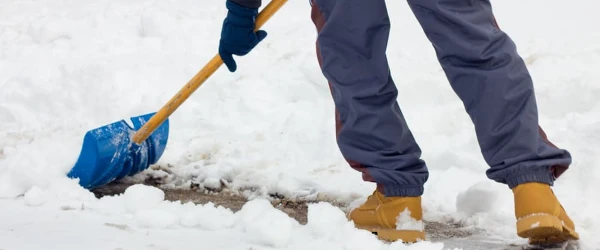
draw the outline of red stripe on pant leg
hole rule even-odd
[[[311,18],[316,28],[318,33],[325,24],[325,19],[322,13],[319,8],[314,1],[312,1]],[[364,166],[357,162],[345,159],[352,168],[362,173],[362,177],[364,181],[374,182],[374,179],[368,174],[367,170]],[[336,132],[336,138],[339,133],[340,129],[342,128],[342,124],[340,119],[340,115],[337,109],[335,109],[335,118],[336,126],[335,124]],[[318,44],[318,38],[316,44],[316,52],[318,61],[320,66],[322,65],[322,61],[321,54]],[[331,93],[332,91],[332,86],[328,82]],[[378,187],[382,192],[382,187]]]
[[[317,32],[320,32],[325,23],[325,20],[322,14],[322,13],[318,7],[313,1],[311,13],[311,18],[317,29]],[[336,136],[338,135],[340,130],[342,126],[339,115],[339,114],[336,108],[335,110],[336,132]],[[322,61],[321,54],[318,44],[318,39],[316,42],[316,52],[318,61],[320,66],[322,65]],[[332,92],[332,87],[330,83],[329,84],[330,92]]]
[[[495,17],[493,19],[493,23],[496,28],[500,29],[500,28],[497,21]]]
[[[551,167],[551,171],[553,172],[555,178],[557,178],[565,172],[569,167],[568,165],[556,165]],[[546,133],[545,132],[541,127],[542,126],[538,126],[540,135],[544,141],[553,147],[558,148],[558,147],[549,140]]]

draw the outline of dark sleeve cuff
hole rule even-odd
[[[259,8],[261,5],[261,0],[227,0],[240,5],[249,8]]]

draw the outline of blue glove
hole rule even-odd
[[[258,15],[258,8],[249,8],[239,5],[228,0],[226,3],[228,13],[223,23],[219,48],[219,54],[224,63],[228,68],[230,72],[236,72],[237,66],[232,55],[242,56],[247,54],[261,41],[268,35],[264,30],[260,30],[254,33],[256,15]]]

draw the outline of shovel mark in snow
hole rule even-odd
[[[116,228],[124,231],[129,231],[130,229],[127,225],[123,225],[110,223],[106,223],[103,225],[110,227]]]

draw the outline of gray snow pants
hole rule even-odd
[[[538,124],[538,115],[532,79],[512,40],[497,26],[489,0],[408,0],[409,5],[433,47],[450,84],[462,102],[474,125],[480,148],[484,158],[490,167],[487,171],[488,178],[512,187],[525,182],[539,182],[553,185],[554,180],[568,168],[572,160],[569,152],[552,144]],[[312,7],[311,17],[318,31],[317,44],[317,56],[323,73],[329,84],[335,105],[337,141],[341,152],[352,168],[362,172],[364,180],[377,183],[377,188],[387,196],[421,196],[429,174],[425,161],[421,159],[421,150],[409,129],[397,102],[398,91],[390,74],[386,53],[390,24],[385,0],[310,0]]]

